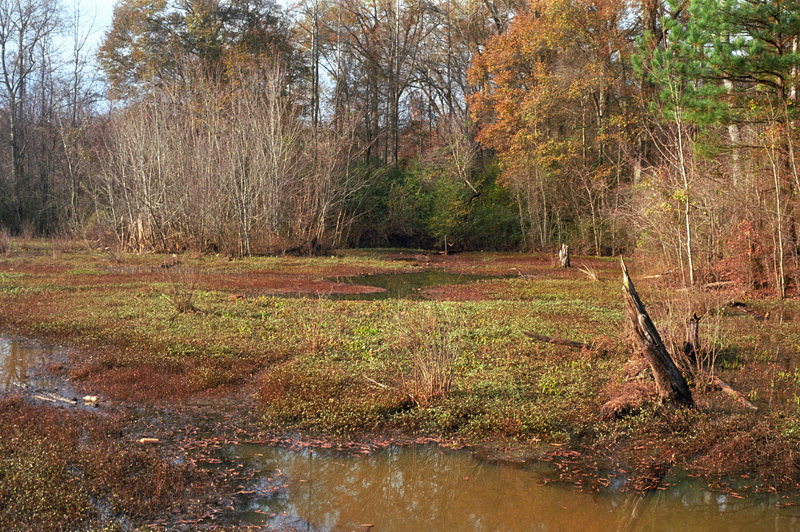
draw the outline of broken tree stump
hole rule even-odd
[[[688,322],[687,333],[688,338],[684,346],[684,353],[689,361],[693,364],[696,378],[701,379],[720,390],[731,397],[737,402],[749,410],[757,411],[758,407],[748,400],[746,396],[732,387],[713,373],[714,368],[710,364],[707,372],[702,366],[703,353],[701,349],[699,327],[701,318],[695,312]]]
[[[702,317],[698,317],[695,312],[689,320],[687,328],[687,339],[684,345],[684,354],[692,364],[698,367],[700,366],[701,350],[699,338],[699,329],[700,321]]]
[[[560,264],[562,268],[570,268],[570,253],[568,244],[563,243],[559,251],[558,255]]]
[[[652,369],[656,385],[656,390],[661,400],[668,400],[678,405],[691,407],[695,405],[687,382],[667,351],[659,333],[648,314],[633,285],[623,259],[621,265],[623,273],[623,292],[627,310],[633,326],[635,338]]]

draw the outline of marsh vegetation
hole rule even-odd
[[[553,256],[525,254],[471,253],[432,257],[421,265],[406,251],[344,251],[329,257],[253,257],[234,260],[212,255],[111,254],[68,243],[56,256],[49,241],[11,239],[11,251],[0,260],[0,326],[6,330],[74,346],[69,359],[48,368],[68,381],[77,395],[99,395],[106,404],[178,409],[194,405],[225,405],[227,416],[247,418],[253,429],[268,434],[297,434],[323,442],[438,441],[473,446],[489,457],[515,453],[565,464],[561,480],[582,486],[590,472],[616,467],[631,472],[625,490],[651,490],[667,472],[678,466],[719,486],[736,477],[751,491],[795,489],[800,478],[800,383],[797,346],[800,330],[796,302],[752,298],[716,289],[691,293],[675,289],[673,279],[637,269],[637,261],[628,262],[637,287],[666,343],[682,348],[689,316],[702,314],[703,369],[724,379],[760,408],[754,412],[688,373],[696,408],[687,409],[661,404],[654,392],[652,377],[627,329],[618,260],[575,257],[595,275],[558,267]],[[64,445],[53,452],[65,482],[103,487],[111,478],[93,478],[77,453],[100,452],[107,461],[141,459],[141,474],[159,467],[165,483],[192,487],[191,473],[176,462],[157,462],[158,452],[150,449],[139,459],[116,447],[122,419],[95,417],[92,412],[68,413],[47,404],[30,404],[23,393],[3,400],[4,412],[23,421],[3,423],[3,434],[38,445]],[[336,294],[374,293],[375,287],[340,282],[345,275],[406,273],[423,270],[485,276],[468,283],[433,286],[415,292],[412,299],[337,299]],[[633,394],[635,406],[619,416],[604,416],[602,406],[615,397]],[[525,331],[591,344],[591,350],[529,340]],[[126,468],[127,483],[108,490],[138,490],[139,474]],[[119,503],[118,511],[145,522],[150,514]],[[63,510],[27,508],[41,520]],[[9,462],[0,483],[19,475]],[[104,447],[86,443],[103,432]],[[63,434],[51,442],[49,432],[57,426]],[[44,480],[51,475],[24,468]],[[40,427],[35,419],[53,420]],[[36,489],[55,489],[45,482]]]

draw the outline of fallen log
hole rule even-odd
[[[555,337],[550,337],[529,332],[523,331],[523,335],[529,338],[539,341],[556,345],[560,345],[578,349],[585,349],[590,350],[594,349],[594,346],[580,342],[562,339]]]
[[[736,281],[720,281],[716,282],[707,283],[701,286],[702,289],[717,289],[729,287],[734,285]]]
[[[667,351],[658,331],[652,321],[635,289],[623,260],[621,258],[621,266],[623,273],[623,292],[629,317],[633,326],[635,339],[652,369],[656,384],[656,390],[661,400],[668,400],[676,404],[691,407],[695,405],[687,382]]]
[[[61,396],[53,394],[47,394],[43,393],[39,393],[32,395],[36,399],[41,400],[53,403],[59,403],[57,402],[73,405],[77,404],[77,400],[68,398]]]
[[[687,330],[687,334],[688,338],[684,346],[684,353],[693,366],[693,371],[697,379],[702,379],[721,390],[724,393],[730,396],[740,404],[751,410],[757,411],[759,409],[746,398],[744,394],[734,389],[724,381],[717,376],[702,369],[700,361],[703,353],[700,342],[700,335],[699,328],[702,317],[695,313],[689,320]]]
[[[708,380],[712,384],[720,389],[724,393],[730,396],[740,404],[749,409],[755,411],[759,410],[757,406],[756,406],[747,399],[744,394],[734,389],[724,381],[715,375],[700,371],[699,376]]]

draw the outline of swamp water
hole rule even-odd
[[[53,377],[43,370],[49,364],[65,358],[63,347],[48,345],[21,339],[14,339],[0,336],[0,393],[29,385],[39,388],[51,388],[60,383],[61,379]]]
[[[368,454],[346,453],[325,449],[295,449],[250,443],[222,445],[202,467],[224,469],[244,469],[252,473],[237,496],[232,511],[225,512],[223,519],[232,524],[263,526],[267,529],[326,531],[370,530],[374,532],[529,531],[638,532],[653,531],[707,532],[800,531],[800,497],[796,494],[748,494],[741,496],[710,492],[701,480],[668,476],[664,481],[667,488],[642,495],[618,491],[622,478],[597,493],[580,492],[545,480],[554,473],[549,464],[513,464],[476,459],[471,453],[426,445],[400,447],[390,446]],[[65,357],[61,348],[0,336],[0,390],[9,391],[26,382],[31,388],[56,387],[59,379],[48,380],[40,368]]]
[[[598,493],[574,491],[557,484],[544,484],[547,473],[540,465],[513,465],[476,459],[470,453],[429,446],[390,447],[365,455],[347,455],[327,450],[295,451],[249,444],[224,447],[220,455],[226,468],[238,464],[264,472],[261,481],[240,508],[241,523],[289,525],[301,530],[324,531],[365,530],[388,532],[509,531],[587,532],[622,531],[629,532],[652,531],[709,532],[800,531],[800,507],[790,505],[798,498],[779,495],[749,495],[737,498],[704,490],[702,481],[666,478],[669,488],[642,495],[618,491],[612,487]]]
[[[514,275],[500,276],[451,273],[438,271],[419,271],[421,272],[378,274],[370,274],[351,276],[346,276],[331,278],[335,282],[357,285],[364,285],[382,289],[382,292],[359,294],[351,294],[330,296],[331,299],[358,300],[403,299],[421,299],[424,288],[446,285],[457,285],[473,283],[481,280],[514,277]]]

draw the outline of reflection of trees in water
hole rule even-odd
[[[300,516],[323,529],[351,528],[370,522],[380,531],[435,530],[496,531],[546,530],[614,530],[616,521],[606,504],[593,502],[591,495],[560,490],[557,500],[553,498],[557,490],[540,484],[534,473],[526,470],[480,462],[465,453],[453,453],[430,447],[425,449],[394,448],[355,459],[338,460],[320,456],[310,461],[314,463],[301,470],[303,475],[314,476],[309,483],[315,487],[299,487],[296,477],[291,484],[293,490],[300,489],[292,495]],[[595,506],[590,520],[579,514],[586,505]],[[299,472],[291,467],[293,477]]]
[[[655,530],[669,530],[715,532],[740,532],[753,531],[796,532],[798,521],[797,511],[785,510],[775,507],[781,500],[779,495],[769,494],[749,494],[741,498],[731,497],[704,489],[701,481],[687,482],[663,490],[642,494],[631,493],[619,495],[625,499],[620,505],[621,520],[617,532],[635,532]]]
[[[17,341],[0,341],[0,371],[2,371],[2,389],[7,390],[16,382],[24,380],[28,370],[28,365],[25,351]]]
[[[27,380],[29,370],[38,366],[43,366],[49,356],[53,354],[53,349],[42,346],[27,346],[18,340],[0,338],[0,391],[7,390],[16,383]]]
[[[592,494],[572,491],[556,485],[543,485],[538,474],[528,468],[482,462],[463,452],[450,452],[434,447],[389,448],[366,456],[349,456],[323,450],[301,452],[260,446],[240,447],[235,452],[247,462],[272,477],[278,469],[283,472],[272,484],[288,484],[289,488],[273,499],[261,501],[261,510],[287,514],[304,530],[325,531],[358,529],[363,524],[372,524],[382,532],[418,530],[433,531],[588,531],[615,531],[634,532],[665,530],[741,531],[764,530],[782,532],[796,529],[796,521],[787,509],[782,513],[774,507],[778,498],[765,496],[740,500],[702,490],[700,481],[686,482],[665,491],[656,491],[644,495],[611,491]]]

